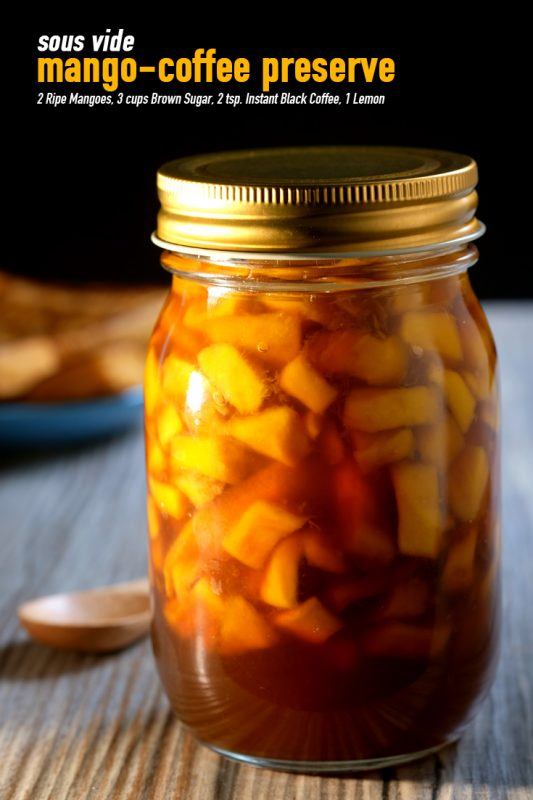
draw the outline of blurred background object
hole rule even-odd
[[[37,444],[84,439],[120,430],[139,420],[142,403],[141,388],[147,342],[166,293],[160,288],[99,285],[74,286],[46,284],[0,272],[0,444],[15,443]]]

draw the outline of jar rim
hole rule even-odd
[[[158,231],[154,231],[151,236],[152,243],[159,248],[192,257],[204,257],[214,260],[232,260],[289,261],[326,260],[343,258],[354,258],[363,259],[398,255],[430,253],[440,250],[452,250],[476,240],[485,234],[486,228],[484,223],[476,219],[477,227],[460,237],[452,239],[414,246],[398,247],[394,249],[388,249],[380,248],[373,250],[326,251],[316,250],[290,252],[286,251],[248,251],[210,248],[181,244],[167,241],[158,236]]]

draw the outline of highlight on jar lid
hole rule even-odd
[[[223,251],[239,254],[389,254],[468,242],[482,235],[485,227],[476,219],[477,197],[475,190],[478,176],[476,162],[468,156],[443,151],[399,147],[321,146],[317,147],[259,149],[198,155],[169,162],[159,169],[157,179],[158,193],[161,204],[154,242],[164,248],[187,252]]]

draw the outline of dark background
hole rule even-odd
[[[510,148],[519,148],[520,120],[496,101],[493,71],[486,73],[491,46],[464,31],[456,49],[447,41],[440,46],[432,35],[409,41],[397,35],[387,41],[354,36],[351,44],[260,46],[248,43],[235,46],[226,44],[224,35],[212,38],[199,33],[192,45],[170,26],[157,29],[119,24],[136,37],[134,52],[139,63],[155,63],[161,56],[192,56],[195,47],[217,47],[217,56],[247,56],[259,78],[261,56],[391,56],[396,60],[397,78],[392,84],[305,84],[279,87],[279,91],[354,91],[386,93],[385,106],[257,106],[197,108],[192,106],[49,107],[36,105],[38,91],[88,91],[75,85],[38,86],[35,79],[38,33],[93,33],[102,31],[108,23],[89,27],[48,26],[31,33],[23,86],[16,87],[14,124],[9,127],[5,178],[13,202],[9,204],[4,269],[51,279],[149,281],[164,280],[155,249],[149,240],[158,208],[154,175],[160,163],[190,153],[246,147],[295,144],[401,144],[454,150],[472,155],[480,166],[480,216],[489,230],[480,242],[481,260],[471,276],[481,297],[533,297],[532,284],[516,244],[517,206],[502,175],[509,166]],[[123,86],[124,93],[204,91],[217,94],[217,85],[159,84],[154,77]],[[261,91],[257,81],[244,84],[226,84],[222,89],[230,92]],[[74,55],[93,55],[89,50]]]

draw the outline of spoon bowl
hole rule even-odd
[[[78,592],[46,596],[28,601],[19,607],[18,616],[22,625],[31,636],[40,643],[60,649],[96,653],[117,650],[127,646],[147,634],[150,626],[151,616],[149,588],[147,578],[135,581]]]

